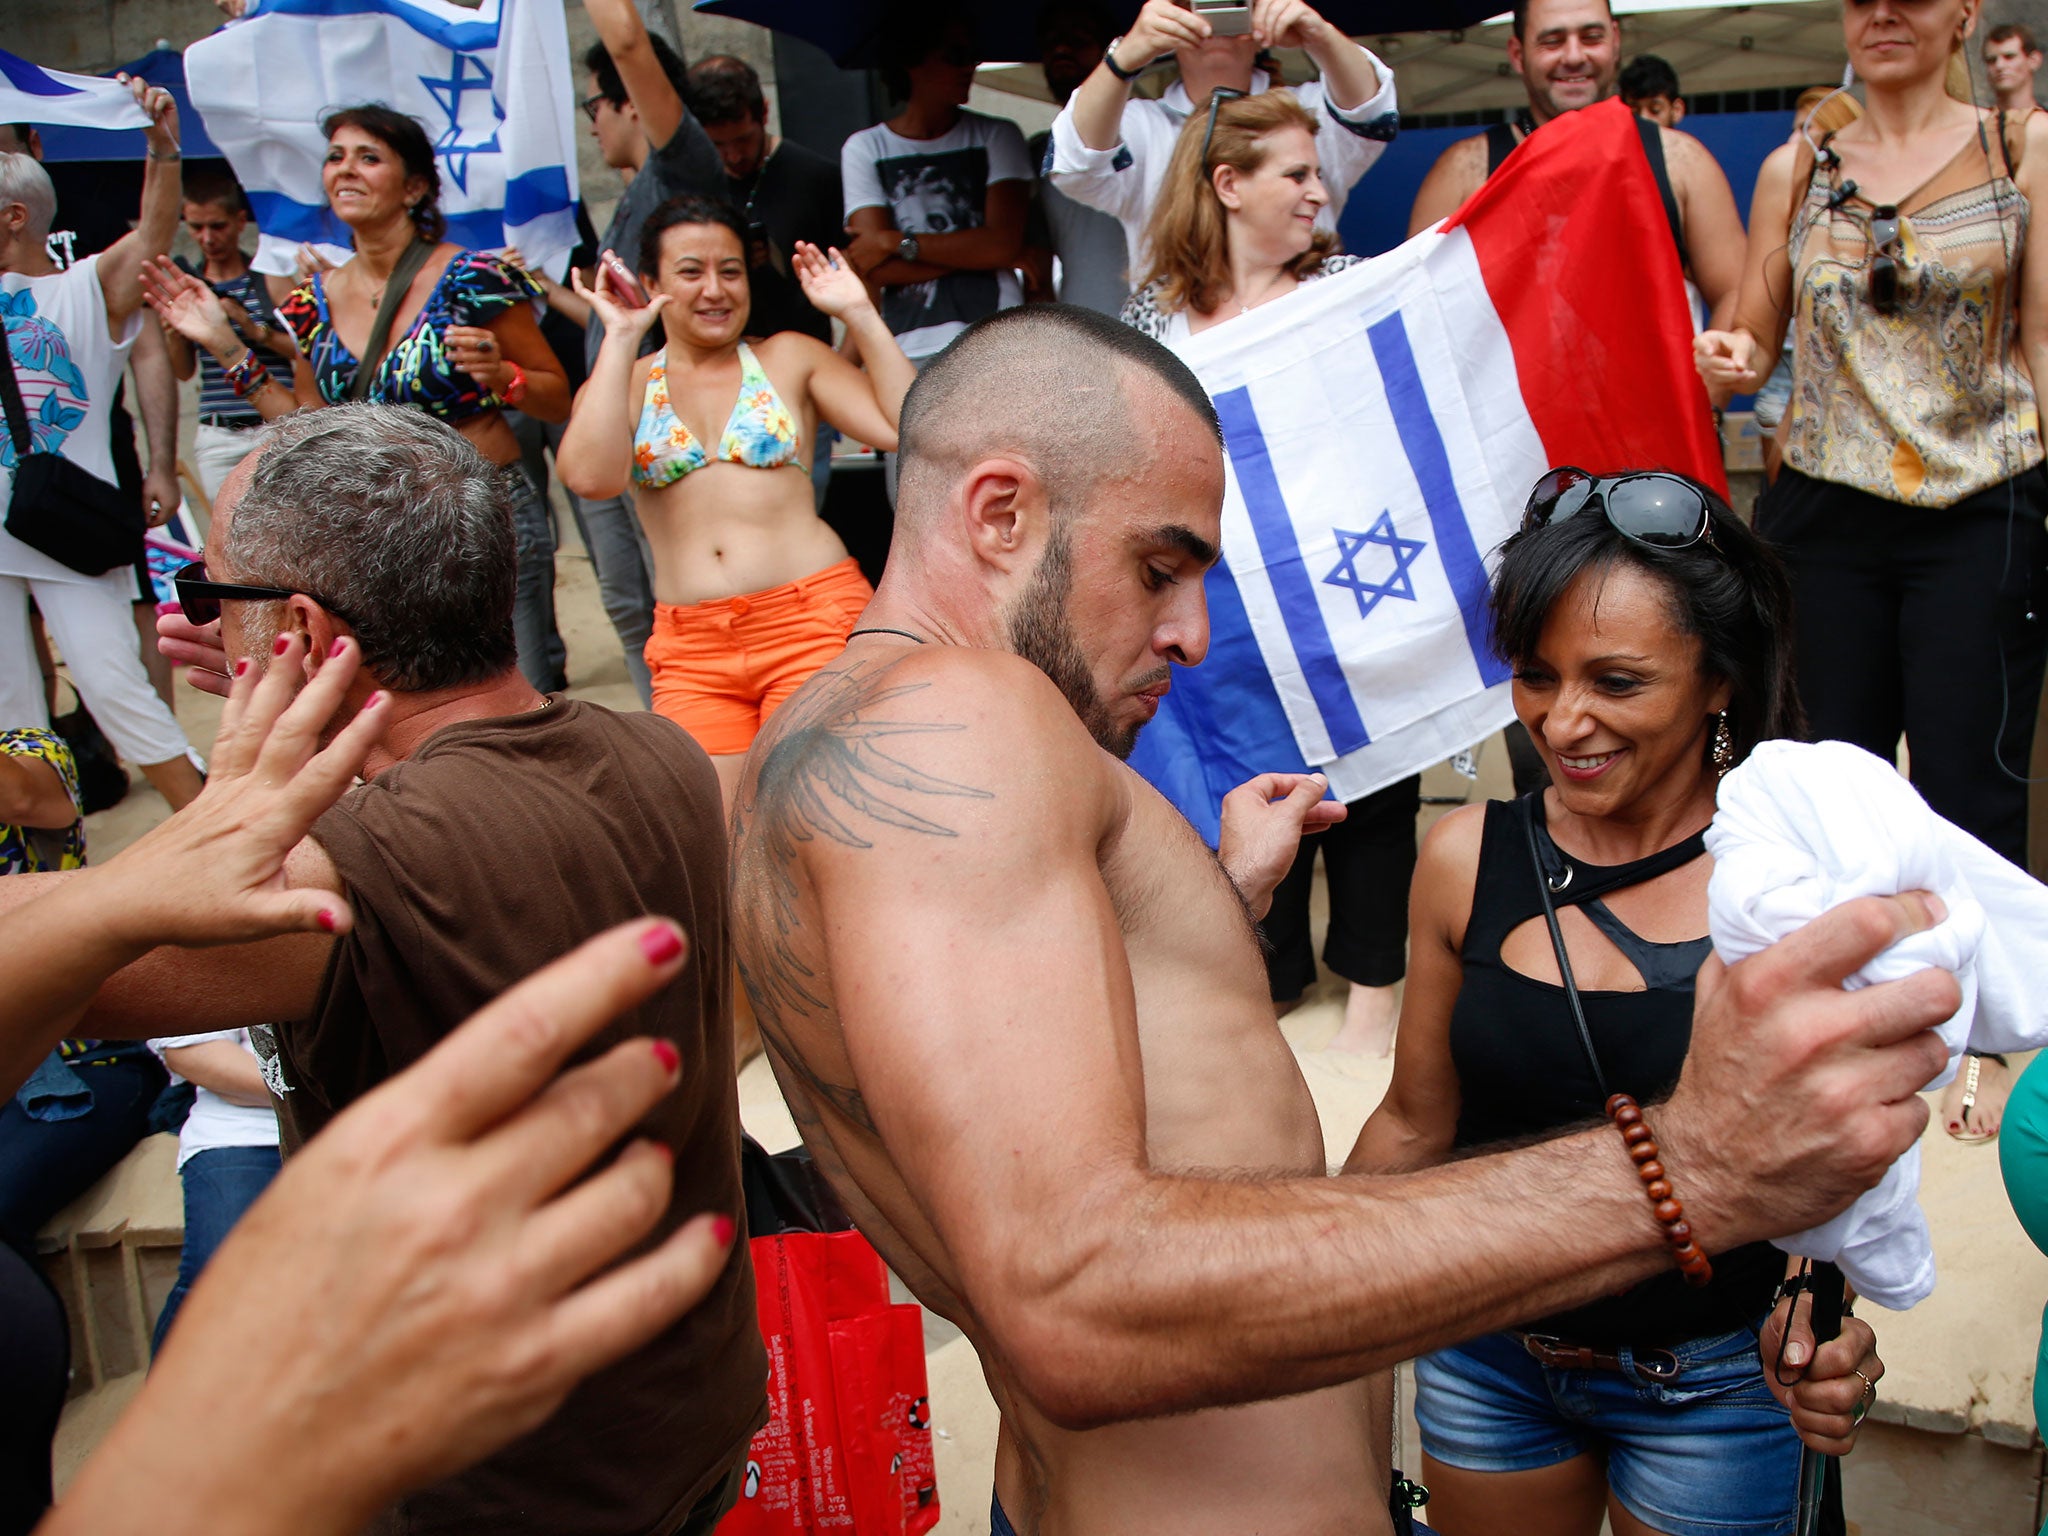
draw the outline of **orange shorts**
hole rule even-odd
[[[709,755],[744,755],[765,721],[807,680],[844,650],[848,634],[875,593],[851,557],[813,574],[768,591],[686,605],[656,604],[652,634],[643,652],[651,674],[654,711],[682,726]]]

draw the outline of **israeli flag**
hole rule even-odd
[[[101,129],[148,128],[150,119],[134,101],[128,86],[111,79],[46,70],[12,54],[0,50],[0,122]]]
[[[1657,196],[1633,121],[1618,101],[1568,114],[1540,131],[1444,226],[1182,342],[1176,349],[1213,397],[1227,450],[1221,562],[1206,578],[1211,647],[1202,665],[1181,669],[1130,759],[1215,845],[1223,793],[1261,772],[1322,770],[1336,799],[1350,802],[1476,744],[1512,719],[1509,665],[1493,651],[1488,616],[1490,574],[1536,480],[1551,466],[1674,468],[1726,494],[1710,408],[1691,364],[1691,321],[1676,253],[1663,226],[1638,216]]]
[[[185,59],[191,99],[246,191],[260,234],[257,270],[289,274],[300,243],[311,243],[339,262],[350,255],[350,232],[328,211],[320,177],[327,146],[318,125],[326,114],[343,107],[378,101],[420,121],[437,150],[449,240],[473,250],[517,246],[530,267],[561,277],[577,241],[576,100],[562,0],[484,0],[476,9],[436,0],[259,0],[243,17],[187,49]]]
[[[1507,667],[1492,651],[1487,615],[1489,558],[1509,534],[1526,489],[1543,470],[1543,447],[1514,387],[1513,357],[1498,319],[1468,311],[1485,296],[1467,241],[1460,256],[1431,235],[1189,339],[1178,349],[1212,395],[1223,429],[1227,464],[1222,561],[1206,578],[1212,649],[1201,667],[1181,671],[1131,760],[1214,840],[1221,793],[1259,770],[1322,770],[1339,800],[1357,799],[1478,742],[1511,719]]]

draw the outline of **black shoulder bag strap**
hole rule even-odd
[[[436,249],[434,243],[415,237],[394,267],[377,311],[365,351],[351,380],[347,398],[354,402],[370,399],[376,375],[387,352],[395,317],[414,281]]]
[[[1684,237],[1682,216],[1669,175],[1659,125],[1647,119],[1638,117],[1635,121],[1651,171],[1658,187],[1669,229],[1687,275],[1691,276],[1691,265]]]
[[[1525,835],[1543,912],[1552,942],[1561,980],[1587,1061],[1602,1104],[1610,1097],[1610,1090],[1590,1032],[1572,970],[1553,899],[1550,874],[1539,847],[1534,807],[1525,805],[1523,818]]]
[[[17,466],[32,452],[33,442],[28,415],[11,359],[11,342],[6,338],[4,322],[0,322],[0,403],[4,408],[8,430],[16,451]]]

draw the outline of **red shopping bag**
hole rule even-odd
[[[770,1360],[769,1421],[752,1442],[740,1501],[719,1527],[720,1536],[804,1536],[845,1531],[856,1536],[921,1536],[938,1522],[939,1506],[934,1482],[921,1316],[917,1306],[892,1304],[880,1255],[857,1233],[791,1232],[752,1239],[760,1321]]]

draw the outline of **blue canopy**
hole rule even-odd
[[[217,158],[222,154],[207,135],[187,91],[182,55],[169,49],[158,49],[108,74],[123,72],[169,90],[177,104],[183,155],[188,159]],[[52,126],[39,128],[46,163],[109,161],[141,161],[147,153],[142,129],[115,130]]]
[[[750,21],[813,43],[844,66],[875,64],[872,47],[889,0],[695,0],[695,11]],[[1502,0],[1326,0],[1315,7],[1322,16],[1352,37],[1425,30],[1452,30],[1476,24],[1500,13]],[[1027,61],[1039,58],[1035,29],[1040,0],[957,0],[957,13],[975,25],[982,58],[992,61]],[[1107,0],[1105,8],[1115,26],[1127,26],[1141,8],[1142,0]]]

